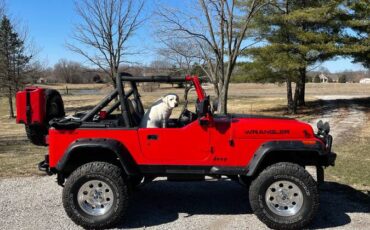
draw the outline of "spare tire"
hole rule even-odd
[[[26,125],[25,128],[28,139],[34,144],[40,146],[47,146],[45,138],[48,134],[48,129],[50,128],[49,121],[55,118],[60,118],[65,116],[64,104],[62,98],[60,94],[57,90],[51,89],[45,89],[45,116],[44,121],[40,124],[34,124]]]
[[[48,128],[42,125],[38,124],[33,124],[29,125],[25,125],[25,128],[28,139],[35,145],[42,146],[47,146],[47,144],[45,140],[45,137],[48,133]]]

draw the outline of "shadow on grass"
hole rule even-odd
[[[173,222],[180,218],[179,213],[186,213],[185,218],[195,215],[235,215],[252,214],[248,199],[248,193],[246,189],[233,181],[203,182],[176,182],[156,181],[152,183],[142,187],[133,195],[133,199],[129,208],[126,221],[122,223],[120,227],[125,228],[136,228],[156,226]],[[351,219],[348,213],[370,213],[370,200],[369,196],[360,191],[358,191],[349,186],[333,182],[326,182],[321,189],[320,200],[320,207],[317,215],[310,227],[316,229],[343,226],[349,224]]]
[[[370,111],[370,97],[366,97],[364,98],[339,99],[318,100],[306,102],[306,105],[299,108],[299,115],[323,114],[339,109],[344,108],[348,108],[352,106],[356,106],[359,109],[366,111]],[[278,113],[282,114],[287,115],[287,110],[286,106],[281,106],[262,110],[261,112],[265,112]]]

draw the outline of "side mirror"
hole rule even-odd
[[[209,96],[207,96],[207,97],[197,103],[196,109],[198,117],[199,118],[200,118],[206,115],[210,112],[210,107]]]

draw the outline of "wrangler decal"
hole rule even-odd
[[[267,135],[265,134],[269,135],[271,134],[280,135],[286,135],[290,133],[290,130],[247,130],[246,129],[245,134],[250,135],[256,134],[257,135]]]

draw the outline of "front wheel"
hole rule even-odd
[[[296,164],[285,162],[275,164],[267,168],[252,182],[249,193],[250,202],[252,209],[259,219],[269,227],[275,229],[300,229],[302,228],[312,221],[319,205],[319,198],[316,183],[307,171],[302,167]]]
[[[70,175],[65,184],[63,191],[63,205],[67,214],[76,224],[89,229],[99,229],[112,227],[120,221],[124,215],[128,205],[128,187],[123,177],[121,168],[105,162],[91,162],[93,163],[88,163],[78,168]]]

